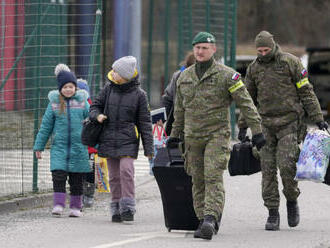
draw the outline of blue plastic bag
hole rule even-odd
[[[298,162],[297,163],[297,169],[296,173],[295,180],[305,180],[323,183],[324,179],[328,166],[329,162],[330,150],[330,135],[326,132],[322,130],[318,130],[312,129],[307,134],[303,143],[302,149],[300,153]]]

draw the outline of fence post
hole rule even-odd
[[[232,17],[232,26],[231,45],[231,56],[230,63],[232,68],[236,68],[236,33],[237,15],[237,11],[236,13],[237,7],[237,0],[233,0]],[[236,107],[234,101],[231,105],[230,109],[231,123],[231,131],[232,139],[234,139],[236,135],[235,133],[236,119],[236,115],[235,111]]]
[[[168,66],[169,46],[169,27],[170,17],[170,13],[169,8],[170,10],[170,5],[171,1],[170,0],[166,0],[165,20],[165,41],[164,46],[165,46],[164,71],[164,77],[165,87],[168,83]]]
[[[92,82],[93,73],[94,69],[94,65],[95,55],[98,39],[99,33],[100,22],[102,14],[99,3],[99,0],[98,1],[98,3],[96,13],[96,18],[95,22],[93,38],[93,42],[92,49],[90,57],[88,74],[88,78],[87,82]]]
[[[151,87],[152,67],[151,62],[152,64],[152,44],[153,26],[153,14],[154,2],[155,1],[151,0],[149,2],[149,19],[148,38],[148,45],[147,70],[147,90],[148,100],[150,104],[151,94]]]
[[[40,71],[41,43],[40,41],[41,37],[40,38],[41,32],[41,20],[40,16],[42,12],[42,7],[41,0],[39,0],[38,9],[37,21],[36,34],[37,42],[36,42],[37,52],[36,56],[37,58],[37,65],[35,69],[36,73],[36,81],[34,89],[35,96],[34,105],[35,103],[34,110],[35,108],[34,115],[34,140],[36,139],[37,131],[38,133],[39,121],[39,113],[40,91]],[[32,188],[33,192],[38,192],[38,160],[36,157],[35,152],[33,152],[33,177]]]

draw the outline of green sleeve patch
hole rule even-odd
[[[239,80],[236,84],[233,85],[228,89],[230,93],[233,93],[234,92],[245,85],[244,84],[242,81],[243,80]]]
[[[304,78],[298,82],[296,84],[297,88],[299,89],[304,86],[308,84],[309,82],[308,78],[306,78],[308,77]]]

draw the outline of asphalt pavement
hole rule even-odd
[[[68,218],[68,208],[60,219],[51,216],[51,207],[31,208],[10,213],[0,215],[0,248],[41,247],[59,247],[100,248],[115,247],[154,248],[169,247],[173,248],[194,247],[214,247],[275,248],[330,248],[330,187],[324,184],[304,181],[299,183],[302,193],[299,199],[299,203],[301,214],[301,222],[297,228],[288,228],[285,201],[282,192],[280,210],[281,220],[280,231],[265,231],[264,227],[267,216],[267,212],[262,202],[260,185],[261,177],[260,173],[249,176],[241,176],[231,177],[225,172],[226,202],[219,233],[210,241],[193,238],[193,231],[174,231],[168,232],[165,226],[161,199],[159,190],[155,179],[148,174],[148,165],[146,161],[144,165],[145,172],[136,177],[136,188],[137,212],[133,223],[114,223],[110,222],[109,201],[110,195],[105,193],[97,193],[95,204],[91,209],[85,209],[81,218]]]

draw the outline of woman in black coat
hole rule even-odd
[[[99,141],[98,152],[99,156],[107,158],[109,169],[109,181],[112,194],[111,206],[112,218],[112,222],[130,221],[134,220],[135,207],[134,162],[138,155],[140,136],[142,140],[144,151],[144,155],[151,159],[153,155],[153,145],[152,126],[149,107],[145,91],[141,89],[138,80],[138,73],[136,69],[136,59],[132,56],[125,56],[115,61],[112,67],[113,69],[107,75],[108,82],[99,94],[91,106],[90,111],[90,118],[105,124]]]

